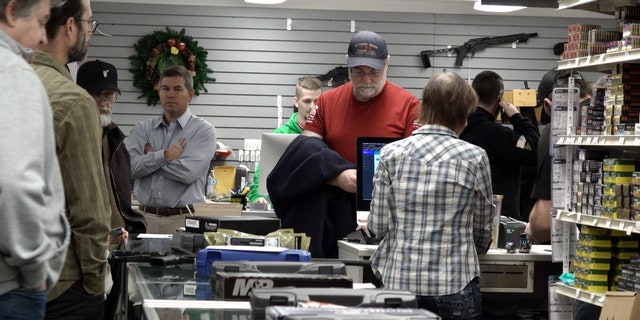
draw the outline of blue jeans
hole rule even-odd
[[[474,278],[463,290],[455,294],[440,296],[417,296],[419,308],[426,309],[440,316],[443,320],[474,319],[481,319],[482,315],[482,300],[480,291],[479,278]]]
[[[40,319],[44,319],[46,299],[46,290],[40,290],[19,288],[8,292],[0,296],[0,320],[19,320]]]

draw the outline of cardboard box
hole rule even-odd
[[[240,216],[242,213],[242,205],[239,203],[234,203],[211,202],[207,203],[195,203],[194,205],[195,215],[200,216]]]
[[[510,91],[503,91],[502,101],[509,102],[513,104],[518,107],[537,107],[536,95],[536,91],[531,89],[518,89]]]
[[[627,320],[640,319],[640,297],[637,292],[626,292],[610,291],[605,293],[605,299],[599,320]]]

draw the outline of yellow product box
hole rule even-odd
[[[605,184],[630,184],[632,180],[632,172],[626,172],[616,171],[618,172],[610,171],[605,171],[607,172],[603,172],[602,182]]]
[[[589,281],[595,281],[604,282],[608,281],[608,276],[609,270],[595,270],[578,268],[574,268],[574,277],[577,279]]]
[[[596,235],[580,233],[578,240],[578,244],[594,247],[612,247],[612,242],[610,235]]]
[[[633,177],[632,182],[632,184],[636,185],[640,185],[640,172],[636,171],[634,171],[632,177]]]
[[[638,249],[636,248],[614,248],[611,252],[611,257],[619,259],[628,260],[630,260],[632,256],[634,256],[638,255]]]
[[[592,281],[586,280],[576,279],[575,284],[576,287],[582,290],[595,293],[603,293],[607,291],[608,291],[609,285],[608,281]]]
[[[616,172],[631,172],[631,173],[635,171],[635,162],[633,159],[613,158],[607,158],[603,160],[603,171]]]
[[[611,259],[608,258],[604,259],[595,258],[581,257],[575,257],[574,262],[574,267],[579,268],[595,270],[609,270],[610,268]]]
[[[612,246],[615,248],[627,248],[638,249],[638,243],[636,240],[630,239],[613,239],[612,242]]]
[[[594,247],[583,245],[577,244],[576,249],[576,255],[578,256],[592,258],[601,258],[603,259],[612,257],[611,247]]]
[[[585,225],[583,225],[580,230],[581,230],[581,234],[594,235],[608,235],[610,230],[603,228],[596,227]]]

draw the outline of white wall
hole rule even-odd
[[[282,95],[285,108],[285,119],[292,113],[291,102],[297,78],[303,75],[319,75],[345,63],[347,43],[351,37],[351,20],[355,20],[355,30],[371,29],[384,36],[388,41],[391,60],[389,79],[407,89],[419,97],[427,80],[434,72],[442,69],[453,70],[470,79],[480,71],[488,69],[496,71],[505,79],[505,90],[523,88],[525,80],[534,90],[545,71],[555,67],[559,57],[553,55],[552,45],[566,40],[568,24],[577,23],[598,24],[613,28],[615,19],[592,19],[541,17],[520,17],[477,15],[458,15],[354,11],[336,11],[198,6],[154,5],[100,2],[93,2],[94,18],[100,22],[100,29],[113,37],[93,36],[88,59],[101,59],[114,64],[118,69],[122,94],[115,107],[114,119],[126,133],[140,120],[161,114],[161,106],[148,107],[139,90],[133,87],[130,61],[128,57],[135,53],[133,46],[141,37],[168,26],[178,31],[183,28],[208,51],[208,65],[217,81],[206,85],[208,91],[195,98],[192,103],[192,111],[210,121],[217,129],[219,140],[235,149],[243,148],[243,138],[259,138],[261,133],[271,131],[276,125],[276,95]],[[540,35],[513,49],[508,45],[492,46],[465,60],[462,68],[454,68],[454,58],[441,55],[432,60],[433,68],[423,69],[418,53],[423,50],[444,48],[448,45],[457,46],[472,38],[534,32]],[[286,18],[292,18],[292,31],[286,31]],[[587,79],[596,81],[596,73]]]

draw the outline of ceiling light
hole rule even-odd
[[[243,0],[247,3],[260,4],[279,4],[284,2],[287,0]]]
[[[479,11],[492,12],[511,12],[524,9],[527,7],[521,6],[515,6],[493,5],[485,5],[481,4],[481,0],[477,0],[474,4],[474,9]]]

